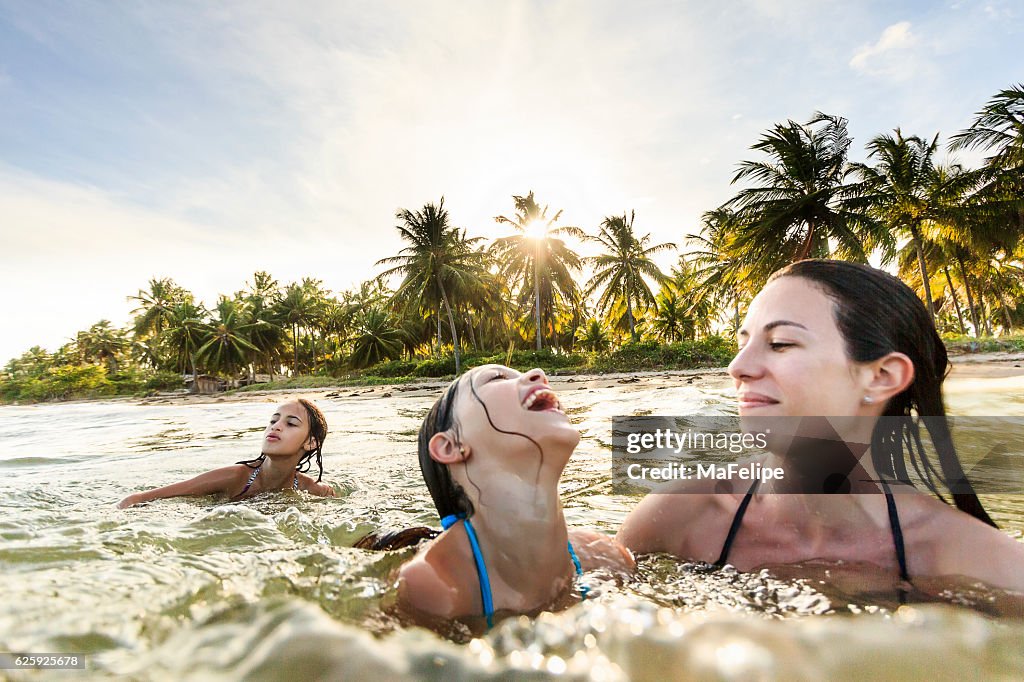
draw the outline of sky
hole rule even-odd
[[[682,246],[700,227],[700,215],[732,197],[736,163],[759,156],[749,148],[770,125],[790,119],[806,122],[816,110],[849,118],[852,160],[864,160],[863,143],[898,126],[907,134],[946,137],[970,124],[974,114],[998,91],[1024,80],[1024,4],[1018,0],[907,2],[885,0],[563,1],[338,1],[285,3],[248,0],[109,3],[0,0],[0,287],[6,294],[0,364],[37,344],[52,350],[102,318],[125,326],[135,305],[129,298],[155,277],[170,277],[208,304],[243,288],[257,270],[267,270],[283,284],[314,276],[336,293],[382,272],[375,263],[401,249],[394,213],[444,199],[453,223],[486,240],[509,234],[493,217],[514,214],[512,196],[531,192],[566,224],[594,233],[604,217],[635,211],[637,233]],[[959,161],[976,166],[980,157],[960,154]]]

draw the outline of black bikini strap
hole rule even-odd
[[[715,566],[721,567],[725,565],[733,542],[742,523],[742,519],[751,500],[759,485],[760,479],[755,479],[736,511],[730,528],[719,557],[714,563]]]
[[[905,581],[909,582],[910,578],[908,573],[906,561],[904,539],[894,498],[888,485],[884,480],[880,482],[886,497],[887,509],[900,572],[900,578]]]

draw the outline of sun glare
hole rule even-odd
[[[526,224],[525,229],[525,233],[528,238],[540,240],[547,236],[547,222],[543,220],[533,220]]]

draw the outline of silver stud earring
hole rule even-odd
[[[460,454],[461,455],[465,455],[465,451],[464,447],[460,446],[459,450]]]
[[[874,403],[874,399],[869,395],[865,395],[862,400],[863,405],[870,405]]]

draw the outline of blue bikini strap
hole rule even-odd
[[[470,543],[471,549],[477,569],[484,614],[486,618],[488,628],[493,628],[493,616],[494,612],[492,594],[488,573],[476,533],[470,521],[464,513],[447,516],[441,519],[442,527],[445,531],[460,520],[464,521],[464,527]]]
[[[567,544],[569,554],[574,565],[577,577],[581,577],[583,575],[583,571],[581,563],[570,541]],[[589,587],[581,583],[579,587],[581,595],[581,599],[585,600],[589,592]]]
[[[447,515],[441,519],[442,530],[447,530],[460,521],[464,521],[464,525],[478,573],[478,577],[484,613],[489,629],[493,627],[493,617],[494,611],[492,593],[487,570],[477,536],[471,523],[464,513]],[[578,577],[582,576],[583,572],[581,563],[570,541],[566,545]],[[582,599],[586,599],[590,589],[582,583],[579,587]]]

